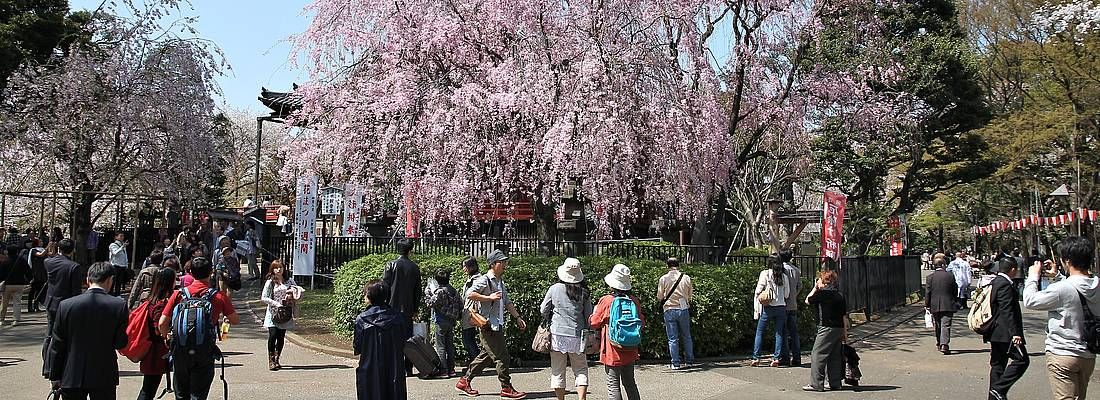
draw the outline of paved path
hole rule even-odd
[[[861,349],[864,389],[860,392],[806,393],[798,389],[808,381],[809,368],[752,368],[738,362],[713,363],[690,372],[670,372],[658,365],[639,366],[638,379],[643,398],[654,399],[872,399],[984,399],[988,370],[988,347],[975,335],[967,331],[964,322],[957,316],[952,347],[958,355],[943,356],[933,351],[934,340],[923,325],[919,307],[908,307],[887,319],[866,324],[852,333],[855,338],[867,338],[857,346]],[[312,352],[287,342],[284,357],[285,370],[277,372],[266,371],[266,332],[261,330],[257,321],[245,311],[245,325],[233,328],[230,340],[221,346],[229,355],[226,373],[232,399],[354,399],[354,360]],[[0,392],[6,400],[42,399],[48,391],[48,383],[40,377],[40,342],[45,329],[44,313],[27,315],[22,325],[0,327]],[[1031,368],[1010,394],[1014,399],[1050,399],[1042,352],[1043,315],[1026,312],[1027,338],[1033,355]],[[453,388],[454,380],[424,381],[410,379],[409,399],[464,399]],[[531,393],[530,398],[554,398],[548,388],[548,372],[543,369],[524,369],[514,375],[515,387]],[[118,392],[120,399],[134,398],[142,380],[135,364],[121,358],[122,378]],[[592,367],[590,376],[593,386],[592,399],[607,399],[603,367]],[[494,398],[499,388],[493,376],[475,379],[474,386],[485,394],[481,398]],[[216,378],[210,399],[222,399],[221,384]]]

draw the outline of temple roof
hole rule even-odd
[[[297,93],[298,85],[294,84],[292,92],[278,92],[270,91],[262,87],[258,100],[272,110],[271,117],[282,119],[299,110],[303,107],[304,101],[303,96]]]

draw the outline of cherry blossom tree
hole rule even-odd
[[[617,0],[593,2],[445,0],[368,1],[318,0],[306,9],[312,16],[311,26],[295,40],[315,80],[302,88],[307,104],[298,117],[314,129],[289,146],[288,175],[321,170],[364,184],[369,206],[410,196],[422,221],[467,220],[473,205],[523,196],[535,199],[550,223],[566,188],[577,183],[605,235],[616,222],[638,219],[646,209],[673,209],[679,219],[696,221],[698,242],[708,242],[733,177],[754,172],[743,169],[756,159],[771,159],[795,170],[808,166],[810,140],[816,121],[842,113],[864,113],[867,108],[846,106],[872,94],[861,79],[808,62],[806,55],[817,46],[822,19],[845,7],[845,1],[773,0]]]
[[[120,10],[108,5],[94,12],[86,28],[93,39],[47,65],[31,65],[13,75],[8,83],[0,121],[4,125],[0,157],[6,165],[20,166],[0,171],[0,178],[12,188],[24,190],[64,190],[78,193],[71,205],[71,235],[81,244],[103,211],[118,204],[108,204],[102,192],[139,193],[163,196],[176,202],[202,202],[206,181],[217,164],[213,144],[214,104],[210,95],[215,89],[213,77],[222,67],[222,59],[210,43],[188,37],[192,20],[166,21],[179,4],[175,1],[163,1],[142,5],[124,1]]]

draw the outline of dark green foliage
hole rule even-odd
[[[25,61],[44,62],[51,56],[66,32],[65,17],[69,9],[67,0],[0,0],[0,92],[5,87],[9,76]]]
[[[726,356],[751,349],[756,323],[753,318],[751,297],[761,266],[737,265],[685,265],[681,269],[691,276],[694,282],[693,321],[692,328],[696,355],[700,357]],[[556,269],[564,257],[530,257],[520,256],[511,258],[504,277],[511,298],[522,316],[530,326],[526,332],[520,332],[512,320],[508,323],[507,334],[512,355],[524,359],[542,359],[546,356],[530,351],[530,344],[540,318],[538,308],[549,286],[557,282]],[[660,311],[657,306],[656,289],[657,279],[668,271],[663,262],[655,260],[621,259],[602,257],[581,257],[582,267],[594,296],[594,302],[609,292],[603,278],[615,264],[622,263],[630,267],[633,275],[634,293],[641,301],[646,322],[641,349],[644,358],[667,358],[667,340]],[[336,274],[331,304],[336,332],[349,335],[349,322],[364,308],[362,289],[367,280],[380,279],[385,262],[396,258],[396,254],[368,256],[345,264]],[[440,268],[453,268],[452,283],[458,289],[466,279],[460,268],[461,256],[419,256],[414,254],[412,259],[420,265],[425,280]],[[802,306],[800,317],[803,344],[810,347],[815,326],[809,306]],[[808,288],[810,281],[804,278],[803,287]],[[484,260],[480,260],[482,272],[486,269]],[[422,312],[421,320],[427,320],[427,312]]]

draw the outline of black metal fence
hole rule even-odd
[[[469,255],[482,258],[498,247],[513,255],[544,256],[602,256],[664,260],[670,257],[677,257],[684,261],[714,264],[736,264],[751,268],[764,269],[768,264],[768,256],[726,256],[726,249],[721,246],[690,246],[652,245],[635,242],[548,242],[531,239],[498,239],[446,237],[442,238],[424,238],[417,240],[416,255]],[[913,293],[919,292],[921,287],[920,257],[846,257],[841,260],[838,269],[841,280],[841,290],[845,295],[851,311],[880,312],[905,303]],[[325,285],[330,283],[338,268],[345,263],[369,255],[395,252],[391,238],[357,237],[318,237],[316,242],[315,275],[318,284]],[[819,257],[794,257],[792,262],[810,282],[821,268]],[[286,237],[275,241],[275,252],[292,268],[293,264],[294,237]]]

